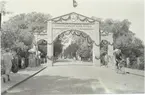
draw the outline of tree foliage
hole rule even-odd
[[[76,43],[73,43],[69,45],[64,51],[64,56],[74,58],[72,57],[76,57],[76,53],[79,47]]]
[[[72,58],[74,57],[77,58],[77,56],[83,57],[84,58],[88,58],[92,57],[92,50],[91,52],[92,48],[92,44],[90,45],[87,40],[87,39],[81,36],[69,34],[72,36],[72,41],[70,45],[64,50],[64,56]]]
[[[6,47],[13,48],[20,48],[21,50],[25,50],[21,47],[27,47],[27,49],[30,49],[32,45],[34,36],[33,37],[33,33],[37,32],[41,32],[46,31],[47,25],[47,20],[50,19],[50,15],[48,14],[46,14],[33,12],[31,13],[26,14],[24,13],[20,14],[10,18],[10,19],[2,24],[1,43],[3,48],[8,48]]]
[[[130,59],[131,65],[132,65],[134,64],[132,63],[137,64],[137,62],[135,62],[137,57],[142,57],[144,54],[144,46],[143,42],[139,39],[135,37],[135,34],[131,31],[129,30],[131,23],[126,19],[122,20],[124,21],[120,21],[109,19],[105,19],[107,20],[102,20],[100,24],[100,28],[102,32],[104,32],[113,33],[114,47],[114,49],[118,48],[119,50],[120,48],[125,57],[129,57]],[[102,46],[102,49],[101,49],[103,53],[105,50],[105,48],[104,50]]]
[[[9,14],[13,12],[7,11],[5,7],[7,2],[5,1],[0,1],[0,13],[3,15]]]

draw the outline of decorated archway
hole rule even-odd
[[[75,34],[77,35],[81,35],[73,30],[82,31],[86,34],[92,39],[93,45],[93,64],[95,65],[99,65],[100,63],[100,44],[101,40],[107,40],[109,43],[108,49],[108,53],[111,57],[113,54],[113,39],[112,34],[103,32],[100,31],[99,26],[99,21],[93,19],[77,13],[73,12],[71,13],[54,18],[48,20],[47,27],[47,31],[45,31],[41,33],[36,35],[35,37],[37,38],[36,40],[40,39],[44,38],[43,39],[47,40],[47,54],[48,58],[52,58],[53,56],[53,43],[57,36],[64,33],[62,32],[66,31],[68,31],[63,34],[65,34],[70,33],[70,31]],[[48,64],[52,65],[52,60],[49,60]]]
[[[48,40],[48,46],[47,51],[48,57],[52,57],[53,55],[53,42],[56,37],[63,32],[69,30],[77,30],[82,31],[91,37],[91,38],[94,42],[93,47],[93,63],[95,64],[99,64],[100,62],[100,45],[99,47],[100,40],[99,23],[99,22],[93,19],[79,14],[74,12],[61,16],[51,19],[48,21],[47,34],[48,38],[47,42]]]

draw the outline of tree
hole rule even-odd
[[[21,14],[20,14],[10,18],[10,19],[2,24],[2,35],[1,33],[2,38],[1,43],[2,41],[2,47],[5,48],[9,47],[12,48],[17,48],[21,49],[21,51],[27,52],[27,50],[31,48],[33,41],[34,36],[33,35],[34,32],[41,32],[46,31],[47,25],[47,20],[51,17],[49,16],[51,15],[47,14],[32,12],[32,13],[24,14],[25,13]],[[26,51],[23,51],[25,50],[21,48],[22,42],[24,47],[26,47],[24,46],[28,47]]]
[[[133,41],[130,49],[132,49],[132,53],[133,51],[136,57],[143,56],[144,56],[144,47],[143,42],[139,39],[135,37],[134,36],[134,40]]]
[[[12,13],[12,12],[7,11],[5,7],[6,3],[6,1],[0,1],[0,30],[1,28],[2,15],[4,15]]]
[[[47,25],[47,21],[50,17],[51,16],[47,14],[47,15],[41,13],[31,12],[33,13],[24,14],[20,14],[15,16],[11,18],[7,21],[3,23],[2,28],[5,32],[6,35],[10,35],[6,33],[9,31],[12,36],[14,37],[13,41],[17,40],[18,39],[22,41],[23,42],[25,43],[23,44],[30,45],[32,44],[33,34],[35,32],[41,32],[46,31]]]
[[[5,1],[0,1],[0,9],[1,7],[0,13],[3,15],[9,14],[13,12],[11,12],[7,11],[5,7],[5,6],[7,2]]]
[[[11,47],[14,43],[14,39],[15,41],[14,36],[15,34],[13,32],[7,31],[2,30],[1,33],[1,47],[4,48],[11,48]]]
[[[82,42],[82,44],[79,48],[77,52],[77,55],[78,53],[80,57],[87,58],[91,58],[92,56],[92,45],[90,46],[88,46],[88,44],[85,40],[83,44]]]
[[[6,22],[3,24],[4,31],[5,30],[11,30],[13,32],[19,33],[24,31],[33,32],[31,33],[37,32],[41,32],[46,31],[47,25],[47,20],[50,19],[51,16],[48,14],[46,14],[33,12],[32,13],[24,14],[25,13],[17,15],[11,18]]]
[[[76,43],[73,43],[69,45],[64,51],[64,56],[70,56],[72,59],[72,57],[76,57],[76,53],[79,47]]]
[[[19,39],[21,42],[25,42],[23,43],[28,46],[32,44],[34,36],[33,35],[33,34],[27,31],[22,31],[24,32],[21,32],[19,36],[20,36]]]
[[[143,43],[140,39],[136,38],[134,33],[131,33],[133,32],[129,30],[129,28],[131,24],[127,19],[122,20],[124,21],[120,21],[109,19],[105,19],[107,20],[102,20],[101,23],[100,28],[102,32],[104,32],[113,33],[114,47],[114,48],[118,48],[121,49],[121,50],[125,57],[129,57],[130,59],[131,64],[129,65],[133,65],[136,64],[134,65],[138,64],[135,62],[137,57],[139,57],[143,56],[144,51],[144,47]]]

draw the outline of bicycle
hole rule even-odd
[[[116,73],[120,73],[125,74],[125,60],[121,59],[123,60],[121,60],[118,62],[118,66],[116,66]]]

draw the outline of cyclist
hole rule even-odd
[[[122,58],[122,54],[120,49],[115,49],[114,55],[115,57],[116,64],[114,65],[118,68],[116,69],[119,69],[119,63],[121,62]]]

